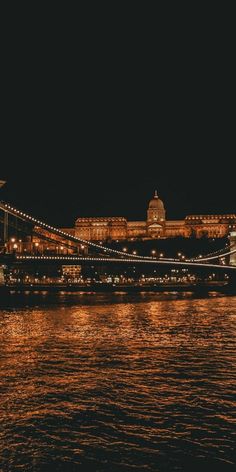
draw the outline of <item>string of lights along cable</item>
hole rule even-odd
[[[165,263],[179,264],[179,259],[159,257],[144,256],[130,253],[121,251],[99,244],[71,235],[60,229],[46,223],[4,202],[0,202],[0,208],[4,211],[24,221],[30,222],[63,238],[92,248],[103,252],[106,254],[120,256],[124,262],[140,261],[144,261],[152,263],[155,261],[162,264]],[[190,264],[203,264],[209,261],[217,260],[236,253],[235,247],[230,250],[231,246],[227,246],[223,251],[221,250],[215,253],[212,253],[205,256],[200,255],[194,258],[182,260],[181,264],[185,265]],[[18,256],[20,260],[31,256]],[[90,258],[87,255],[86,260],[95,260],[94,258]],[[108,260],[105,258],[97,258],[101,261]],[[51,256],[41,256],[42,259],[48,258]],[[85,259],[78,255],[77,259]],[[121,259],[112,259],[116,262]],[[71,255],[71,261],[73,258]]]

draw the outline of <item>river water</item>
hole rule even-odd
[[[118,294],[108,295],[70,295],[23,299],[16,304],[7,302],[0,310],[0,472],[24,471],[44,472],[51,471],[71,472],[78,471],[196,471],[211,470],[227,471],[235,470],[236,458],[236,297],[213,296],[208,298],[194,298],[190,296],[139,295],[133,296]]]

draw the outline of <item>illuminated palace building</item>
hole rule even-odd
[[[156,191],[154,196],[149,203],[147,211],[147,217],[146,221],[128,221],[123,217],[97,217],[77,218],[74,229],[67,229],[67,231],[83,239],[93,241],[145,239],[150,239],[183,237],[187,238],[191,237],[202,238],[200,237],[218,238],[227,236],[230,231],[236,228],[236,214],[218,215],[189,215],[183,220],[167,220],[165,208],[162,200],[158,196]]]

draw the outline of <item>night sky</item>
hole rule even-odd
[[[87,31],[85,36],[73,30],[67,36],[58,29],[52,35],[38,31],[30,36],[24,33],[9,39],[6,52],[4,74],[0,178],[7,180],[7,185],[1,191],[1,198],[50,222],[62,226],[70,226],[78,216],[124,216],[130,219],[145,219],[148,202],[156,189],[166,205],[167,218],[180,218],[193,213],[235,213],[235,175],[231,169],[235,156],[235,79],[230,32],[223,36],[217,28],[209,33],[206,25],[199,29],[190,24],[188,29],[177,28],[168,32],[164,27],[161,32],[153,25],[145,29],[127,24],[121,29],[114,25],[108,29],[98,28]]]

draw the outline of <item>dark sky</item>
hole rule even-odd
[[[115,215],[136,219],[145,219],[147,204],[156,188],[164,201],[168,218],[180,218],[190,213],[209,213],[236,212],[235,197],[235,174],[232,170],[232,164],[235,159],[235,87],[234,54],[230,29],[222,30],[217,23],[214,27],[207,21],[175,25],[174,13],[169,22],[168,13],[163,24],[160,18],[154,22],[151,10],[142,22],[142,11],[137,22],[123,16],[122,22],[97,24],[94,13],[91,24],[89,15],[75,27],[67,26],[66,33],[61,24],[34,25],[9,33],[5,43],[5,57],[2,61],[4,85],[2,89],[2,114],[0,179],[7,179],[7,185],[1,191],[1,198],[58,225],[72,225],[77,216]]]

